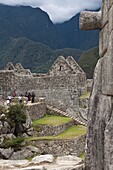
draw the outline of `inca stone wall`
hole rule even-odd
[[[39,136],[55,136],[61,133],[62,132],[63,132],[67,129],[76,124],[74,120],[70,120],[72,121],[65,123],[61,125],[54,126],[50,125],[39,125],[36,127],[40,129],[40,131],[36,134]]]
[[[78,96],[86,92],[87,88],[86,81],[86,75],[80,67],[71,56],[66,59],[62,56],[60,56],[53,64],[48,73],[44,75],[32,74],[29,70],[23,69],[23,67],[19,64],[18,63],[15,67],[10,63],[8,63],[5,69],[0,71],[0,93],[6,98],[9,93],[13,93],[14,90],[16,90],[17,94],[25,94],[25,91],[30,92],[34,91],[36,95],[36,99],[41,97],[45,98],[46,103],[62,110],[66,111],[67,109],[77,111],[79,106]]]
[[[100,30],[99,51],[100,58],[96,66],[94,74],[93,85],[92,93],[90,99],[89,105],[88,120],[88,132],[87,136],[86,155],[86,170],[112,170],[113,168],[113,0],[103,0],[102,10],[96,13],[90,12],[82,12],[81,15],[80,25],[81,29],[95,29],[99,28]]]
[[[67,155],[71,154],[69,155],[75,154],[73,155],[78,156],[84,151],[85,141],[85,136],[80,136],[82,137],[72,140],[49,140],[51,141],[44,140],[34,141],[35,146],[38,148],[39,148],[39,154],[44,154],[48,153],[49,154],[53,154],[55,156]]]

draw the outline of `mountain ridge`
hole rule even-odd
[[[80,14],[78,14],[74,16],[69,20],[63,23],[57,24],[53,24],[53,23],[50,19],[49,15],[44,11],[39,8],[33,8],[29,6],[16,6],[0,5],[0,25],[1,25],[0,29],[0,33],[1,33],[9,37],[19,38],[20,37],[26,37],[31,40],[39,42],[48,46],[51,48],[55,49],[64,48],[75,48],[85,50],[87,50],[94,47],[98,45],[98,36],[99,32],[98,30],[90,31],[83,31],[79,29],[79,18]]]
[[[79,28],[79,18],[80,14],[73,16],[70,20],[65,22],[61,24],[53,24],[49,17],[47,13],[43,11],[39,8],[33,8],[29,6],[15,6],[1,5],[0,3],[0,57],[1,61],[0,64],[0,69],[4,68],[5,64],[10,61],[15,63],[16,62],[20,62],[25,68],[29,68],[33,72],[47,72],[54,61],[59,55],[64,55],[64,57],[71,56],[77,61],[78,61],[83,52],[92,48],[98,46],[98,37],[99,31],[81,31]],[[89,51],[88,55],[92,54]]]

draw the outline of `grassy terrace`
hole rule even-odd
[[[81,125],[74,125],[68,129],[64,132],[63,132],[56,136],[49,136],[35,137],[31,137],[26,139],[26,141],[41,140],[51,140],[66,139],[75,139],[80,136],[83,135],[87,134],[86,133],[86,127],[85,127]]]
[[[48,125],[57,126],[68,122],[72,120],[71,118],[62,116],[57,116],[47,115],[42,118],[34,121],[33,123],[33,127],[36,127],[38,125]]]
[[[41,140],[63,140],[61,139],[66,140],[64,139],[70,140],[75,139],[82,135],[85,135],[86,133],[87,128],[85,126],[79,125],[74,125],[72,126],[65,131],[56,136],[46,136],[36,137],[38,136],[34,137],[27,137],[29,138],[18,137],[14,139],[10,140],[9,139],[5,141],[4,140],[3,146],[0,146],[5,148],[12,147],[18,147],[16,148],[20,147],[20,144],[24,141],[28,142],[32,141]],[[72,119],[68,117],[60,116],[47,115],[42,118],[33,122],[33,126],[36,130],[39,124],[44,125],[54,125],[52,126],[60,125],[64,123],[66,123],[72,120]]]

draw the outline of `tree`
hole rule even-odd
[[[22,134],[25,130],[23,124],[24,123],[26,122],[25,107],[25,106],[21,104],[17,104],[15,105],[10,105],[8,111],[8,113],[7,114],[10,121],[11,126],[15,127],[14,128],[14,135],[17,136],[21,135],[21,132]]]

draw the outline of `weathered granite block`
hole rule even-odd
[[[113,95],[113,44],[112,46],[113,42],[113,31],[112,31],[109,37],[109,46],[108,51],[104,57],[102,69],[102,93],[108,95]]]
[[[86,30],[99,29],[100,28],[101,30],[101,11],[97,12],[95,12],[83,11],[82,13],[81,11],[80,18],[80,29],[88,29]]]
[[[103,57],[107,50],[108,46],[108,41],[109,33],[108,24],[104,25],[106,26],[101,30],[99,37],[99,56],[102,57]]]
[[[113,4],[113,0],[108,0],[108,9],[110,9]]]
[[[104,0],[104,2],[102,8],[102,29],[108,22],[108,8],[109,10],[108,5],[108,0]]]
[[[85,148],[84,149],[85,145],[85,139],[86,139],[85,135],[82,136],[76,139],[70,140],[42,140],[34,141],[35,146],[37,146],[40,150],[40,154],[53,154],[54,156],[69,155],[69,154],[72,155],[78,156],[83,152]]]
[[[113,16],[113,7],[112,5],[109,11],[109,35],[113,29],[113,17],[110,16]]]

